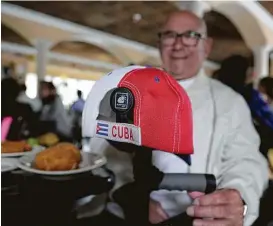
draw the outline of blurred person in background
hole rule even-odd
[[[273,135],[273,112],[270,108],[271,101],[272,91],[270,93],[270,88],[272,80],[267,78],[261,81],[259,87],[260,92],[254,88],[253,81],[254,77],[252,72],[251,74],[249,70],[251,64],[248,59],[242,56],[238,55],[234,55],[224,60],[218,73],[218,80],[225,84],[243,96],[249,107],[251,112],[253,121],[257,131],[259,133],[261,140],[260,150],[266,158],[269,149],[273,147],[273,142],[271,138]]]
[[[217,79],[234,90],[236,92],[241,94],[247,99],[245,95],[246,90],[252,90],[253,85],[251,81],[251,76],[248,72],[249,66],[250,68],[250,63],[248,59],[240,55],[233,55],[229,57],[225,59],[224,59],[219,70],[218,71]]]
[[[29,104],[34,112],[39,112],[41,109],[42,105],[41,101],[37,98],[33,99],[28,97],[26,94],[26,86],[25,84],[21,84],[20,86],[20,90],[21,90],[17,99],[18,102],[23,103]]]
[[[3,67],[3,70],[4,76],[2,77],[7,78],[15,78],[16,76],[16,74],[15,65],[12,63],[8,65]]]
[[[74,143],[76,143],[80,145],[79,148],[81,145],[82,138],[81,134],[81,130],[82,114],[85,103],[85,101],[82,97],[82,91],[78,90],[77,93],[78,99],[72,104],[71,108],[71,112],[73,119],[73,128],[72,130]]]
[[[266,78],[261,79],[258,86],[258,89],[261,95],[261,97],[266,104],[264,104],[264,110],[267,114],[267,118],[271,118],[270,117],[273,113],[273,78],[269,77],[264,77]],[[273,134],[273,130],[272,126],[270,126],[269,122],[264,124],[261,120],[257,120],[256,125],[257,130],[262,138],[261,149],[262,152],[267,158],[269,150],[273,148],[273,139],[272,141]]]
[[[273,113],[273,78],[271,77],[266,77],[262,79],[261,79],[259,83],[258,89],[262,95],[262,97],[267,104],[269,104],[271,110]]]
[[[72,111],[82,114],[85,102],[83,98],[82,97],[82,91],[78,90],[77,93],[78,99],[72,104],[71,109]]]
[[[35,114],[32,110],[31,106],[29,104],[21,103],[17,101],[20,91],[20,86],[17,81],[13,78],[9,77],[10,78],[4,78],[1,82],[1,122],[10,116],[12,119],[11,124],[7,127],[9,127],[6,139],[9,140],[21,140],[29,137],[33,135],[34,133],[33,125],[35,124],[36,120]]]
[[[46,128],[48,129],[47,130],[51,129],[56,131],[47,131],[48,132],[55,132],[61,139],[62,140],[70,140],[72,137],[72,120],[68,114],[63,104],[61,99],[57,93],[56,89],[53,83],[52,82],[48,82],[42,81],[39,86],[40,88],[39,93],[42,103],[42,107],[40,115],[40,120],[45,122],[45,126],[48,125],[48,127],[50,127],[50,122],[52,123],[51,128]]]
[[[270,85],[272,88],[272,84],[270,84],[271,78],[266,78],[260,81],[259,86],[259,91],[254,88],[253,81],[254,77],[250,70],[251,65],[248,59],[242,56],[238,55],[234,55],[229,57],[223,61],[220,69],[219,70],[217,79],[234,90],[235,91],[243,96],[250,108],[253,118],[258,121],[268,126],[273,129],[273,112],[271,115],[270,106],[272,102],[272,91],[270,91]]]

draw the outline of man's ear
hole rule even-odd
[[[207,58],[209,56],[212,49],[213,43],[213,39],[208,37],[205,41],[205,44],[204,49],[206,51],[204,51]]]

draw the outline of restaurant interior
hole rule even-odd
[[[159,27],[170,13],[179,10],[188,10],[203,18],[207,26],[208,34],[213,40],[211,53],[203,65],[206,75],[214,79],[224,60],[235,55],[240,55],[252,62],[249,67],[253,75],[253,84],[257,88],[261,79],[273,76],[273,1],[205,1],[198,1],[30,1],[1,1],[1,92],[1,142],[1,188],[2,222],[4,226],[43,225],[98,225],[95,218],[103,210],[99,202],[106,197],[115,185],[116,175],[107,165],[107,157],[95,154],[90,157],[89,140],[82,136],[82,112],[90,91],[96,82],[113,70],[131,65],[137,65],[160,68],[162,63],[158,49],[159,43],[157,34]],[[13,84],[3,82],[7,79],[13,79],[20,88],[21,102],[29,104],[33,111],[32,117],[38,120],[28,128],[20,117],[16,118],[18,125],[12,132],[17,141],[9,141],[9,117],[3,117],[3,111],[10,102],[10,94]],[[262,153],[268,161],[268,186],[261,198],[259,216],[252,226],[273,226],[273,142],[273,129],[265,135],[269,144]],[[81,167],[68,169],[49,169],[43,165],[43,150],[51,152],[58,159],[70,152]],[[48,91],[57,95],[62,106],[62,115],[55,123],[51,123],[52,113],[48,113],[41,121],[41,110],[46,102],[39,97]],[[82,150],[81,157],[73,152]],[[34,162],[39,165],[38,169],[33,166]],[[35,130],[34,135],[29,131]]]

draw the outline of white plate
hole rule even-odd
[[[42,146],[34,146],[31,151],[26,152],[12,153],[1,153],[1,157],[19,157],[34,153],[36,153],[43,150],[44,149],[46,149]]]
[[[71,170],[65,171],[45,171],[34,168],[34,161],[36,153],[30,154],[31,155],[26,155],[20,158],[18,163],[18,167],[28,172],[42,175],[53,176],[69,176],[90,171],[100,167],[106,164],[106,158],[102,156],[97,155],[90,153],[85,152],[81,152],[82,160],[80,164],[78,169]]]
[[[18,159],[10,158],[1,158],[1,173],[8,172],[13,170],[17,168],[18,168]]]

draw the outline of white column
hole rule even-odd
[[[36,71],[38,79],[39,80],[43,80],[43,79],[46,74],[46,70],[48,59],[48,55],[49,49],[51,45],[51,41],[50,43],[49,41],[40,39],[35,41],[35,45],[37,50],[36,63]]]
[[[204,14],[209,11],[211,10],[211,9],[210,5],[206,2],[201,0],[196,0],[198,1],[184,1],[174,2],[179,8],[181,10],[188,10],[192,12],[198,16],[198,17],[203,18]]]
[[[39,82],[43,80],[46,75],[46,69],[48,61],[48,54],[50,47],[52,43],[46,40],[40,39],[39,40],[35,40],[35,44],[37,52],[36,59],[36,66],[37,82],[36,87],[37,91],[39,87]]]
[[[269,54],[273,49],[273,45],[265,45],[263,46],[258,46],[253,49],[254,57],[254,70],[256,75],[256,79],[257,81],[260,79],[269,75]]]

